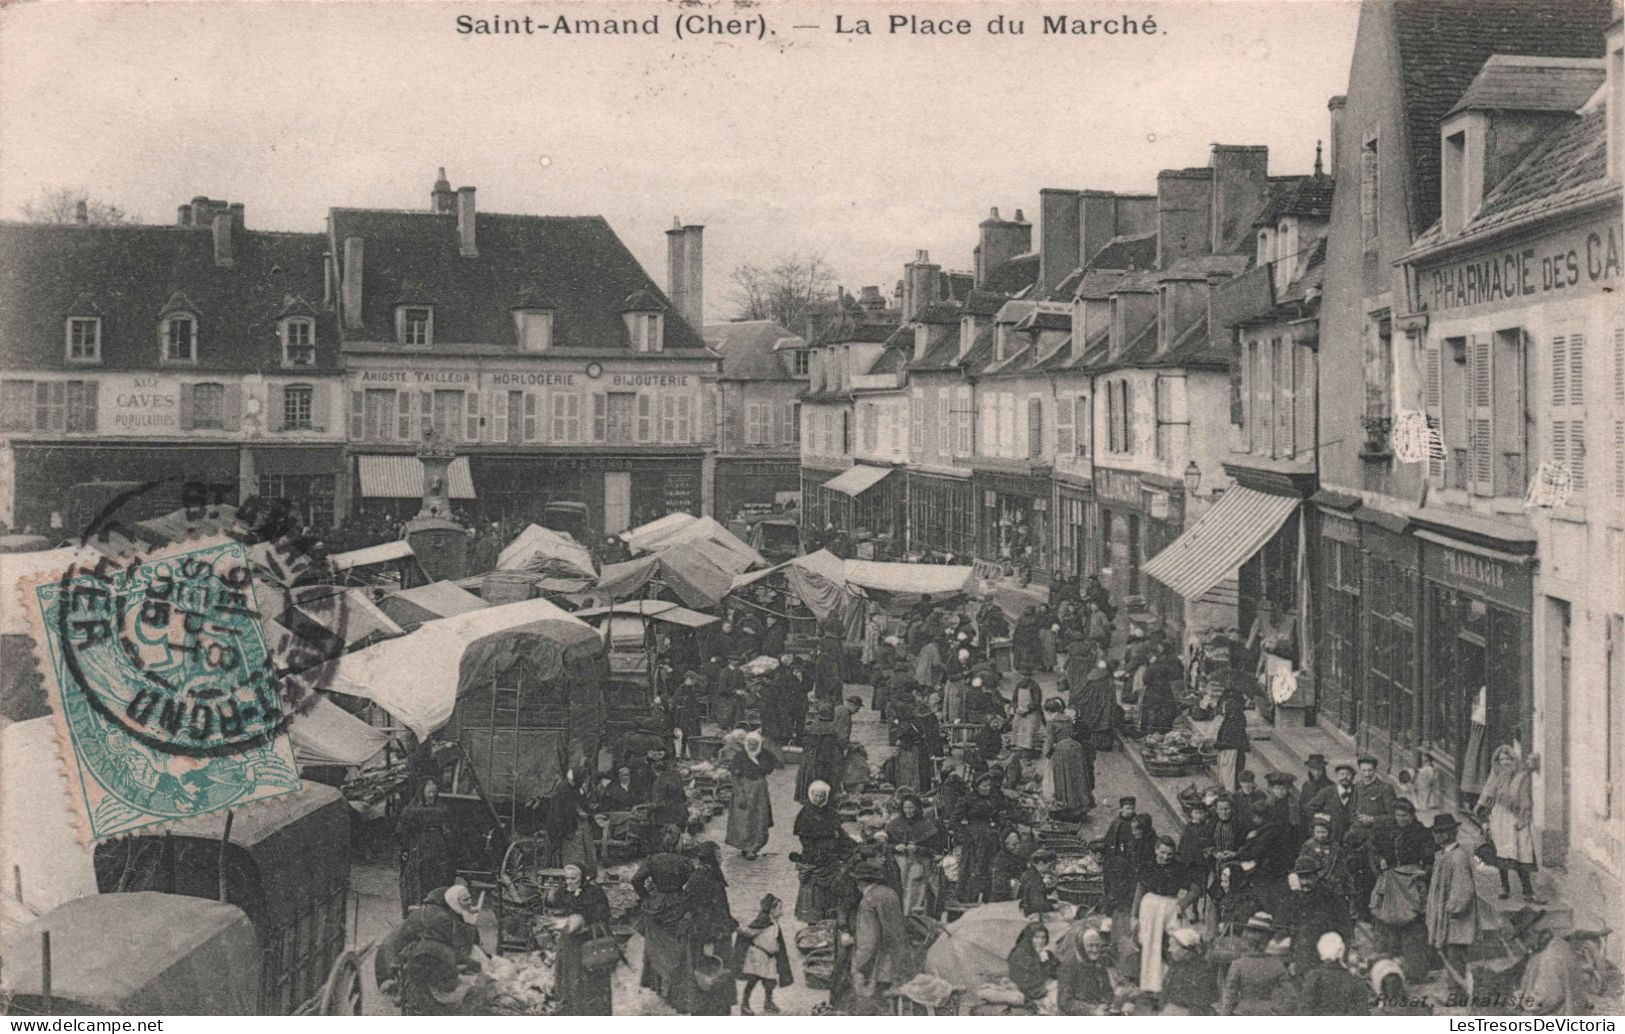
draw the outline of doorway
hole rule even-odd
[[[630,472],[609,472],[604,474],[604,533],[611,535],[618,534],[631,526],[631,499],[632,485]]]

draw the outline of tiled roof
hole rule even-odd
[[[1606,108],[1578,117],[1549,135],[1485,197],[1477,213],[1452,239],[1483,234],[1509,224],[1619,192],[1619,183],[1606,178]],[[1415,244],[1415,249],[1429,248],[1446,241],[1436,224]]]
[[[333,314],[319,308],[324,294],[323,256],[328,240],[321,234],[238,231],[233,234],[234,266],[216,266],[212,227],[59,225],[0,223],[0,336],[8,369],[65,366],[64,319],[75,313],[101,316],[101,369],[142,369],[159,365],[159,316],[172,302],[197,314],[198,361],[186,370],[259,370],[281,366],[280,318],[301,312],[316,318],[317,370],[337,369],[338,335]]]
[[[1102,328],[1087,341],[1079,356],[1068,365],[1072,369],[1089,369],[1103,365],[1109,356],[1110,328]]]
[[[1050,372],[1066,369],[1073,357],[1072,338],[1068,336],[1046,355],[1037,358],[1033,364],[1032,369],[1037,372]]]
[[[1004,294],[979,289],[971,292],[963,303],[962,314],[980,317],[994,317],[1010,298]]]
[[[1076,295],[1087,300],[1106,300],[1109,296],[1125,278],[1123,273],[1116,271],[1091,269],[1082,276]]]
[[[1206,314],[1200,316],[1176,338],[1165,354],[1157,358],[1155,364],[1183,368],[1229,368],[1231,356],[1227,342],[1214,342],[1211,337]]]
[[[789,371],[783,358],[775,354],[775,349],[782,340],[799,341],[774,320],[758,320],[705,325],[705,339],[723,358],[720,378],[724,380],[753,381],[783,381],[798,380]]]
[[[1415,223],[1418,228],[1430,226],[1439,216],[1440,147],[1439,124],[1493,54],[1557,57],[1603,57],[1604,33],[1612,19],[1610,0],[1546,0],[1537,4],[1521,0],[1393,0],[1394,25],[1398,40],[1403,107],[1409,140]]]
[[[1028,342],[1018,342],[1013,352],[1002,361],[989,360],[981,371],[985,375],[1005,375],[1025,372],[1031,367],[1034,356],[1034,347]]]
[[[1292,181],[1281,183],[1278,187],[1273,181],[1269,200],[1262,212],[1252,223],[1252,227],[1273,226],[1283,218],[1291,217],[1315,219],[1330,219],[1335,180],[1330,175],[1285,177],[1281,179]]]
[[[1592,95],[1606,77],[1605,63],[1601,60],[1581,58],[1546,58],[1493,54],[1446,117],[1470,109],[1567,112],[1578,110]]]
[[[1086,265],[1090,269],[1148,269],[1154,267],[1156,262],[1157,238],[1155,232],[1139,235],[1114,237],[1097,252]]]
[[[1324,265],[1327,248],[1327,238],[1323,235],[1315,242],[1314,246],[1302,254],[1292,279],[1279,299],[1281,303],[1297,302],[1305,299],[1311,290],[1319,290],[1323,284],[1324,274]]]
[[[949,334],[928,349],[924,356],[908,365],[910,370],[919,372],[952,370],[957,368],[956,361],[958,350],[959,334]]]
[[[1039,270],[1039,255],[1035,252],[1010,259],[989,270],[980,290],[1015,296],[1033,285],[1038,278]]]
[[[1156,293],[1159,275],[1153,271],[1131,271],[1124,274],[1112,288],[1112,293]]]
[[[1158,280],[1206,280],[1210,274],[1234,275],[1245,270],[1250,263],[1248,256],[1232,255],[1195,255],[1179,258],[1158,276]]]
[[[964,300],[974,288],[974,274],[967,272],[944,271],[941,275],[941,283],[944,289],[944,294],[947,298],[957,302]]]
[[[837,323],[832,323],[813,343],[814,347],[847,343],[885,343],[899,327],[895,312],[866,313],[860,317]]]
[[[1084,275],[1084,271],[1081,267],[1074,269],[1057,283],[1044,300],[1055,302],[1071,302],[1074,298],[1077,287]]]
[[[959,302],[941,301],[935,301],[923,306],[914,316],[916,322],[931,324],[957,324],[960,317],[960,306]]]
[[[631,351],[621,311],[629,304],[656,304],[664,310],[664,351],[704,350],[698,329],[689,326],[602,217],[566,217],[479,213],[476,217],[477,257],[461,257],[456,215],[414,211],[334,208],[329,215],[336,250],[351,236],[364,238],[362,328],[345,332],[348,339],[388,343],[395,338],[394,300],[403,284],[420,283],[434,293],[436,343],[486,343],[518,351],[513,309],[525,294],[539,293],[554,304],[553,343],[556,348]],[[648,297],[635,303],[628,301],[640,292]]]
[[[1019,325],[1019,329],[1029,329],[1040,332],[1069,331],[1071,327],[1071,317],[1069,313],[1046,310],[1039,310],[1028,315]]]
[[[986,326],[979,331],[970,348],[959,364],[963,368],[969,370],[978,370],[984,368],[993,353],[993,336],[994,332],[992,326]]]
[[[894,373],[907,369],[909,357],[911,353],[910,348],[894,345],[886,348],[865,373],[870,374],[881,374]]]
[[[1136,365],[1147,362],[1155,357],[1159,336],[1159,321],[1154,316],[1132,340],[1127,343],[1113,365],[1120,366]]]

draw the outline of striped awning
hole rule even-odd
[[[1144,565],[1143,573],[1188,599],[1197,599],[1233,574],[1239,566],[1260,550],[1278,531],[1301,501],[1294,497],[1274,495],[1238,486],[1228,489],[1217,504],[1166,548]]]
[[[358,457],[361,495],[368,498],[420,498],[423,493],[423,464],[417,457],[408,455],[363,455]],[[452,462],[448,473],[451,499],[476,499],[468,457],[458,457]]]
[[[860,464],[848,469],[825,483],[824,488],[843,493],[855,498],[871,488],[889,475],[893,468],[872,466]]]

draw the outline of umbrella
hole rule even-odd
[[[927,952],[924,969],[962,989],[970,989],[1009,976],[1007,958],[1022,930],[1029,924],[1016,901],[1004,901],[974,907],[946,927]],[[1058,957],[1072,923],[1057,911],[1045,923]]]

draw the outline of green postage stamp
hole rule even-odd
[[[223,538],[124,561],[106,557],[33,580],[22,591],[67,777],[69,799],[86,839],[91,842],[298,791],[301,782],[287,731],[292,709],[281,697],[257,607],[250,565],[243,544]]]

